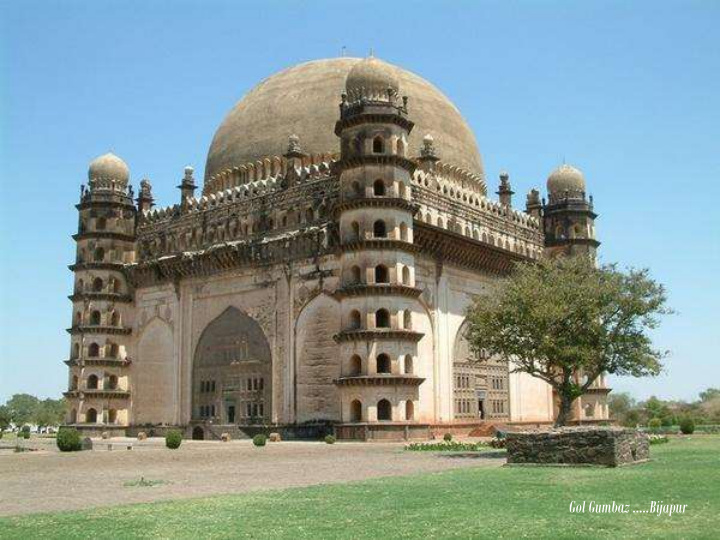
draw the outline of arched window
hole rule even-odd
[[[108,423],[114,424],[117,423],[117,410],[115,409],[110,409],[108,412]]]
[[[362,325],[361,324],[361,315],[359,311],[355,310],[353,310],[350,314],[350,319],[349,323],[350,329],[360,329]]]
[[[359,182],[355,181],[352,185],[352,192],[353,196],[357,197],[361,197],[363,194],[363,189]]]
[[[352,222],[351,227],[351,240],[359,240],[360,238],[360,227],[358,223],[359,222]]]
[[[98,389],[98,379],[97,375],[93,374],[91,374],[87,379],[86,388],[89,389]]]
[[[74,343],[72,349],[72,354],[71,358],[76,359],[79,357],[80,346],[79,343]]]
[[[391,362],[390,358],[387,354],[383,353],[378,355],[376,359],[376,372],[382,374],[387,374],[391,373]]]
[[[117,358],[119,355],[119,348],[117,344],[113,343],[109,343],[107,346],[107,355],[112,358]]]
[[[82,313],[79,311],[78,310],[75,314],[74,319],[74,323],[75,325],[79,325],[82,324]]]
[[[403,222],[400,226],[400,236],[401,240],[405,241],[409,241],[408,228],[407,224]]]
[[[362,282],[362,274],[361,270],[359,266],[353,266],[351,269],[351,283],[356,284],[361,284]]]
[[[111,315],[111,320],[110,324],[113,326],[119,326],[120,324],[120,316],[118,312],[117,311],[113,311]]]
[[[407,266],[403,266],[402,271],[402,283],[409,286],[411,285],[411,279],[410,268]]]
[[[93,291],[96,292],[101,292],[103,287],[103,280],[99,277],[94,279],[93,284]]]
[[[445,225],[444,221],[442,217],[438,217],[437,224],[438,227],[443,228],[445,227]]]
[[[384,142],[382,137],[380,136],[376,136],[373,140],[373,153],[375,153],[379,154],[384,153]]]
[[[118,293],[120,290],[120,285],[119,281],[115,278],[114,277],[109,279],[109,286],[110,290],[114,293]]]
[[[89,423],[97,423],[97,413],[96,409],[92,408],[91,408],[87,410],[86,415],[86,422]]]
[[[385,222],[382,220],[377,220],[374,224],[373,229],[373,233],[375,238],[387,238],[387,231]]]
[[[108,378],[108,389],[117,389],[118,383],[118,377],[115,375],[110,375]]]
[[[411,400],[407,400],[405,406],[405,414],[406,420],[413,420],[414,418],[414,404]]]
[[[386,266],[381,264],[375,267],[375,283],[382,284],[389,283],[389,272]]]
[[[362,403],[358,400],[353,400],[350,405],[350,422],[362,422]]]
[[[96,221],[96,229],[99,230],[104,230],[106,227],[106,218],[102,217],[98,217]]]
[[[96,310],[91,312],[90,320],[90,324],[93,325],[100,325],[101,323],[101,315],[99,311]]]
[[[392,420],[392,408],[390,402],[386,399],[381,399],[377,404],[377,419],[380,421],[388,421]]]
[[[405,156],[405,143],[402,139],[398,139],[397,144],[397,155],[401,156]]]
[[[77,390],[78,386],[78,376],[76,375],[72,377],[71,386],[71,390]]]
[[[413,374],[413,357],[409,354],[404,357],[404,373],[409,375]]]
[[[384,182],[382,179],[378,179],[374,182],[373,187],[373,194],[376,196],[382,196],[386,195],[386,187]]]
[[[350,367],[349,371],[351,376],[359,376],[362,372],[362,361],[359,355],[353,355],[350,360]]]
[[[97,262],[101,262],[104,260],[105,256],[105,252],[103,248],[99,247],[95,249],[94,254],[94,261]]]
[[[375,316],[376,328],[390,328],[390,315],[387,309],[381,309],[376,311]]]
[[[410,330],[412,326],[411,321],[411,310],[407,309],[403,311],[403,328],[407,330]]]
[[[91,357],[98,357],[99,355],[99,345],[96,343],[91,343],[88,348],[88,356]]]

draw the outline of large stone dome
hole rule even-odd
[[[229,168],[239,166],[270,156],[278,156],[286,153],[288,138],[292,134],[298,134],[303,152],[308,154],[339,153],[339,140],[334,133],[334,126],[339,116],[339,105],[348,73],[362,59],[356,58],[334,58],[303,63],[280,72],[264,80],[254,88],[231,110],[215,134],[207,158],[205,173],[205,180]],[[409,117],[415,124],[409,143],[409,155],[419,155],[423,137],[428,133],[432,134],[440,158],[445,163],[459,167],[477,175],[484,176],[482,162],[473,133],[458,110],[448,98],[434,86],[415,74],[379,60],[373,60],[396,73],[401,95],[409,96]]]

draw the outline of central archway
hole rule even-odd
[[[244,425],[270,422],[272,413],[272,359],[269,343],[259,324],[250,316],[231,306],[208,325],[203,332],[196,348],[193,365],[192,390],[193,399],[192,418],[198,421],[211,421],[216,424],[239,424]]]

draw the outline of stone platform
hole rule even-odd
[[[590,465],[613,467],[644,462],[649,460],[649,441],[647,435],[632,429],[608,427],[567,427],[542,431],[508,433],[506,444],[508,456],[507,461],[508,465],[569,465],[573,466]]]

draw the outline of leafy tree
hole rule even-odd
[[[720,397],[720,388],[708,388],[708,389],[699,393],[700,401],[703,402],[707,402]]]
[[[66,412],[66,402],[64,398],[55,400],[49,398],[39,402],[35,410],[34,419],[35,423],[39,426],[55,426],[62,423]]]
[[[9,426],[12,421],[11,411],[7,406],[3,405],[0,408],[0,431],[6,430]]]
[[[664,288],[650,278],[647,270],[620,271],[615,265],[596,267],[588,257],[576,256],[542,260],[536,263],[521,264],[488,295],[476,298],[468,310],[469,327],[468,340],[479,362],[492,356],[509,363],[512,372],[523,372],[547,382],[557,393],[559,400],[559,412],[555,425],[562,426],[569,420],[573,401],[585,393],[601,373],[640,377],[660,374],[664,353],[654,349],[647,331],[658,326],[658,315],[669,313]]]
[[[37,397],[27,394],[15,394],[7,401],[6,406],[9,409],[12,422],[17,426],[25,424],[33,421],[35,412],[39,402]]]
[[[627,425],[628,416],[637,404],[627,391],[621,393],[614,393],[609,396],[608,403],[610,413],[610,417],[616,419],[621,425]]]

